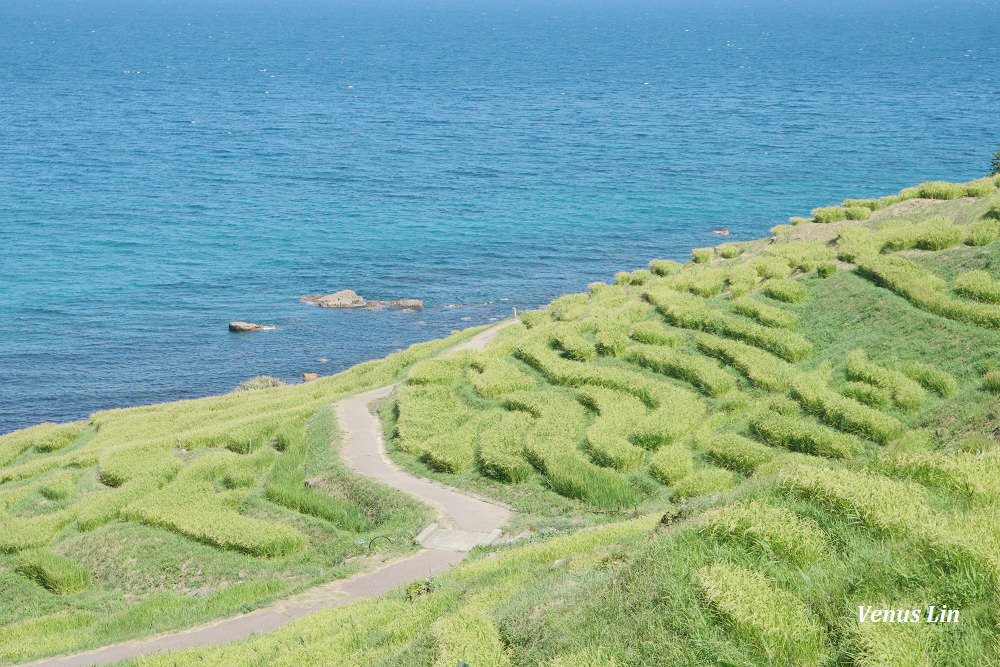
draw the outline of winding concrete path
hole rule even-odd
[[[272,631],[294,620],[323,609],[340,606],[354,600],[372,598],[419,579],[446,571],[462,560],[466,552],[476,545],[493,543],[501,533],[500,529],[511,517],[510,510],[498,504],[470,496],[426,479],[418,479],[396,467],[388,458],[381,425],[375,412],[377,405],[399,385],[395,384],[352,396],[334,404],[344,437],[341,454],[347,465],[358,473],[415,496],[436,510],[437,521],[424,529],[416,538],[423,548],[415,554],[384,563],[374,570],[319,586],[256,611],[187,630],[114,645],[75,655],[48,659],[31,665],[71,667],[112,664],[127,659],[161,652],[217,645]],[[512,321],[504,321],[441,354],[446,359],[463,350],[481,349]]]

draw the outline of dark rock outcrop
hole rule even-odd
[[[240,333],[257,331],[266,328],[262,325],[248,322],[238,321],[231,321],[228,325],[229,331]]]

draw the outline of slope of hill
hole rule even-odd
[[[482,548],[473,562],[389,596],[313,615],[269,635],[232,645],[143,659],[140,664],[550,664],[973,664],[997,660],[995,600],[1000,579],[997,452],[1000,380],[1000,199],[995,178],[967,184],[928,183],[882,200],[850,200],[776,227],[771,238],[696,250],[686,265],[663,260],[522,315],[483,350],[442,359],[416,353],[370,380],[330,378],[314,388],[272,390],[275,403],[259,409],[271,426],[251,434],[266,446],[252,454],[241,447],[252,431],[225,398],[207,399],[201,420],[228,417],[211,432],[179,431],[185,403],[95,415],[91,425],[29,429],[0,439],[4,556],[1,575],[26,590],[31,579],[52,584],[38,599],[67,598],[87,577],[79,549],[93,505],[111,505],[103,530],[154,530],[190,545],[197,539],[216,552],[242,551],[256,564],[327,549],[300,523],[318,499],[295,501],[270,493],[302,422],[337,395],[389,382],[414,361],[384,418],[394,459],[408,469],[508,502],[520,512],[508,532],[533,531],[528,544]],[[13,650],[38,628],[73,639],[34,652],[65,650],[98,636],[65,605],[0,619],[0,651],[8,661],[31,654]],[[377,521],[348,497],[318,519],[355,538]],[[872,622],[868,610],[906,610],[922,622]],[[234,538],[215,531],[214,512],[247,524]],[[383,514],[403,534],[417,522],[420,510]],[[930,608],[958,610],[959,622],[927,623]],[[180,498],[196,498],[208,517],[181,511]],[[277,507],[297,507],[296,520],[278,520]],[[157,597],[123,604],[123,615]],[[228,443],[228,452],[191,450]],[[77,503],[55,500],[66,488]]]

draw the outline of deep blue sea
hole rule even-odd
[[[884,195],[927,179],[966,180],[986,174],[991,153],[1000,147],[1000,2],[860,2],[449,0],[425,2],[4,0],[0,5],[0,433],[44,420],[80,419],[95,410],[226,392],[242,379],[264,372],[291,380],[307,370],[327,374],[411,344],[500,317],[661,257],[683,259],[692,247],[718,244],[710,229],[727,226],[736,240],[757,237],[775,224],[846,197]],[[326,310],[301,304],[300,294],[350,288],[371,299],[419,297],[428,307],[420,313]],[[276,324],[276,330],[240,335],[227,332],[228,320]]]

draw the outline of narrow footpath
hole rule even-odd
[[[341,606],[351,601],[376,597],[411,582],[446,571],[462,560],[466,552],[477,545],[494,543],[512,514],[504,506],[470,496],[426,479],[419,479],[396,467],[388,458],[383,431],[376,412],[378,404],[399,385],[394,384],[349,397],[334,404],[343,435],[341,455],[349,467],[358,473],[414,496],[434,509],[438,517],[415,538],[422,548],[415,554],[384,563],[374,570],[318,586],[253,612],[182,631],[118,644],[75,655],[53,658],[30,664],[38,666],[76,667],[112,664],[126,659],[162,652],[217,645],[272,631],[297,619],[323,609]],[[481,349],[511,322],[507,320],[442,353],[446,359],[463,350]]]

